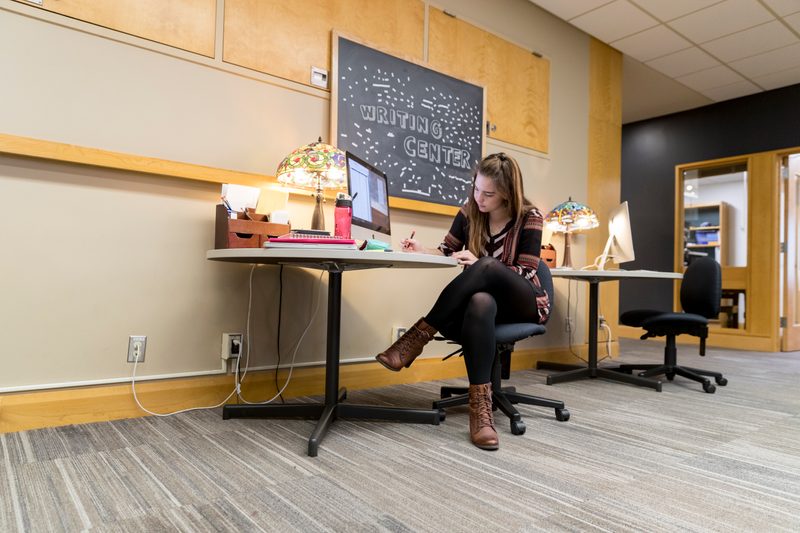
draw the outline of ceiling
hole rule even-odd
[[[623,53],[623,124],[790,85],[800,83],[800,0],[529,0],[535,4]]]

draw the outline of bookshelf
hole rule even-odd
[[[688,265],[692,259],[706,255],[712,257],[722,266],[727,266],[728,260],[728,242],[727,205],[724,201],[719,203],[685,206],[684,211],[685,259],[684,264]]]

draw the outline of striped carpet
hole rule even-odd
[[[218,410],[48,429],[0,435],[0,531],[454,531],[499,530],[510,531],[800,531],[800,353],[771,354],[712,349],[704,360],[685,347],[682,362],[724,372],[730,384],[705,395],[698,384],[677,378],[661,392],[598,380],[545,386],[543,372],[517,371],[510,381],[522,391],[564,400],[573,416],[568,423],[556,422],[552,410],[520,406],[528,428],[524,436],[512,436],[506,418],[497,417],[502,446],[498,452],[479,451],[468,442],[466,407],[451,409],[442,426],[336,421],[315,459],[304,455],[313,422],[288,420],[222,420]],[[352,402],[428,407],[443,381],[350,392]],[[624,361],[660,360],[660,344],[623,340]]]

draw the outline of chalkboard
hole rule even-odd
[[[340,36],[334,36],[334,62],[332,130],[338,148],[350,151],[385,172],[389,181],[389,194],[393,197],[448,206],[461,206],[470,194],[473,171],[483,155],[484,88],[371,48]],[[425,210],[414,202],[392,204]]]

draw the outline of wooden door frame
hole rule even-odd
[[[783,242],[785,243],[785,250],[783,256],[783,275],[782,279],[783,301],[782,315],[785,319],[786,325],[781,332],[781,351],[788,351],[800,350],[800,317],[796,316],[798,279],[797,273],[798,251],[798,218],[800,214],[797,209],[798,201],[798,183],[800,183],[800,174],[796,178],[792,178],[788,164],[788,157],[792,155],[800,155],[800,152],[792,152],[781,155],[780,160],[780,168],[785,167],[783,162],[785,158],[787,174],[785,178],[781,175],[781,182],[784,193],[784,208],[782,213],[784,224]]]
[[[727,165],[735,163],[745,163],[747,168],[748,211],[747,216],[747,267],[723,267],[723,283],[733,284],[746,290],[746,324],[745,329],[711,328],[708,345],[762,351],[780,351],[780,305],[777,296],[780,285],[779,272],[779,206],[780,184],[779,177],[780,155],[787,150],[780,150],[741,155],[676,165],[675,172],[674,269],[678,272],[683,271],[683,239],[684,209],[682,176],[686,170]],[[680,309],[679,294],[680,283],[676,281],[673,302],[676,310]]]

